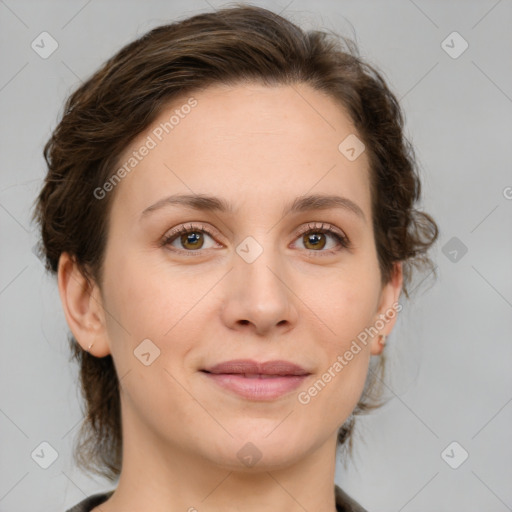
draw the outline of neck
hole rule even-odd
[[[303,512],[307,510],[322,512],[336,512],[334,487],[336,443],[336,431],[321,445],[314,447],[296,460],[285,462],[271,456],[268,443],[258,462],[251,467],[244,467],[238,460],[235,448],[233,460],[210,458],[197,449],[193,451],[177,444],[170,444],[168,439],[164,440],[139,421],[136,416],[124,407],[123,416],[123,465],[117,489],[109,500],[100,506],[102,512],[132,512],[149,509],[153,512],[202,512],[228,512],[232,511],[259,512],[267,510],[275,512]],[[238,440],[234,446],[245,445]],[[206,439],[209,432],[205,429]]]

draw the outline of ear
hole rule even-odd
[[[380,355],[384,348],[384,343],[381,343],[381,335],[388,336],[391,332],[395,324],[398,314],[402,307],[398,302],[400,294],[402,290],[403,280],[403,273],[402,262],[398,262],[394,264],[393,272],[390,280],[382,289],[378,308],[373,324],[380,332],[373,337],[371,344],[371,355]]]
[[[76,340],[86,352],[92,343],[90,354],[99,357],[103,357],[111,353],[106,330],[105,313],[99,288],[95,283],[90,283],[79,269],[74,258],[67,253],[62,253],[59,259],[58,272],[58,288],[67,323]]]

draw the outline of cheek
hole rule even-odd
[[[179,407],[181,419],[197,413],[197,408],[180,384],[183,380],[182,363],[198,338],[200,325],[190,321],[194,313],[194,307],[205,293],[206,286],[190,286],[187,279],[173,279],[163,280],[163,269],[135,257],[126,257],[104,267],[109,280],[104,285],[109,294],[105,298],[107,313],[107,330],[111,346],[112,355],[120,379],[124,397],[138,413],[140,417],[150,418],[169,417],[173,407]],[[113,256],[110,261],[116,261]]]
[[[336,280],[331,279],[313,296],[309,295],[311,308],[328,328],[329,335],[316,343],[321,343],[325,355],[319,377],[305,392],[299,399],[299,403],[312,409],[317,408],[319,417],[327,411],[342,422],[346,419],[356,405],[363,390],[367,375],[370,358],[370,339],[366,331],[373,323],[377,307],[380,288],[380,275],[375,268],[368,265],[346,273],[341,272]]]
[[[318,316],[329,328],[331,335],[329,339],[335,341],[335,348],[339,351],[344,351],[346,346],[366,328],[372,324],[377,309],[380,292],[380,275],[375,262],[364,265],[360,264],[351,265],[332,273],[324,278],[315,281],[318,286],[313,296],[309,293],[309,303],[314,310],[318,312]]]
[[[357,291],[351,291],[344,294],[339,294],[336,302],[331,304],[328,311],[330,323],[333,327],[332,330],[336,333],[337,347],[338,351],[346,350],[352,340],[356,339],[367,328],[371,325],[375,315],[377,300],[377,292],[371,293],[366,291],[362,288]]]
[[[327,363],[309,384],[298,393],[296,408],[300,414],[295,415],[295,419],[303,431],[314,430],[324,431],[329,434],[338,429],[349,417],[359,401],[362,394],[367,376],[370,354],[368,348],[344,340],[339,342],[331,352]]]
[[[362,288],[356,292],[342,294],[338,286],[336,294],[333,293],[334,301],[326,301],[323,313],[326,323],[335,334],[316,342],[323,353],[322,362],[315,379],[298,394],[298,407],[303,408],[303,418],[306,423],[315,417],[318,428],[323,429],[341,426],[350,415],[361,397],[367,376],[370,357],[370,345],[364,337],[364,331],[372,322],[375,300],[374,295]]]
[[[112,253],[104,266],[109,280],[104,284],[108,294],[105,298],[108,311],[107,320],[107,328],[112,354],[120,375],[134,368],[138,370],[140,363],[136,356],[146,346],[159,355],[154,364],[182,369],[182,362],[187,360],[187,356],[204,334],[203,309],[208,302],[204,297],[220,276],[216,275],[198,276],[197,272],[187,273],[186,269],[179,272],[169,267],[169,262],[158,258],[149,258],[143,254],[127,254],[122,258]]]
[[[175,279],[166,279],[165,274],[170,272],[155,258],[150,257],[143,251],[137,252],[133,247],[119,245],[119,247],[113,245],[107,255],[105,261],[105,277],[106,303],[113,318],[119,322],[110,322],[113,329],[117,330],[115,323],[122,323],[133,338],[150,337],[161,338],[173,325],[173,321],[186,304],[188,294],[182,294],[183,288],[180,284],[180,275]]]

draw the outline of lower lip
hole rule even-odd
[[[299,387],[304,381],[308,375],[298,376],[284,376],[264,378],[247,378],[242,375],[236,374],[215,374],[203,372],[207,377],[221,387],[231,391],[247,399],[256,400],[273,400],[293,391]]]

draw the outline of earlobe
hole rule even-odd
[[[402,262],[395,262],[393,272],[391,279],[382,289],[380,302],[374,323],[375,327],[379,332],[373,339],[371,345],[371,355],[379,355],[383,352],[387,339],[391,332],[395,324],[398,313],[402,308],[398,301],[402,290],[403,282],[403,273]]]
[[[74,258],[67,253],[62,253],[59,259],[58,274],[58,288],[67,323],[73,335],[82,348],[97,357],[103,357],[109,354],[110,350],[107,337],[104,310],[102,305],[98,287],[95,283],[91,283],[81,272]]]

